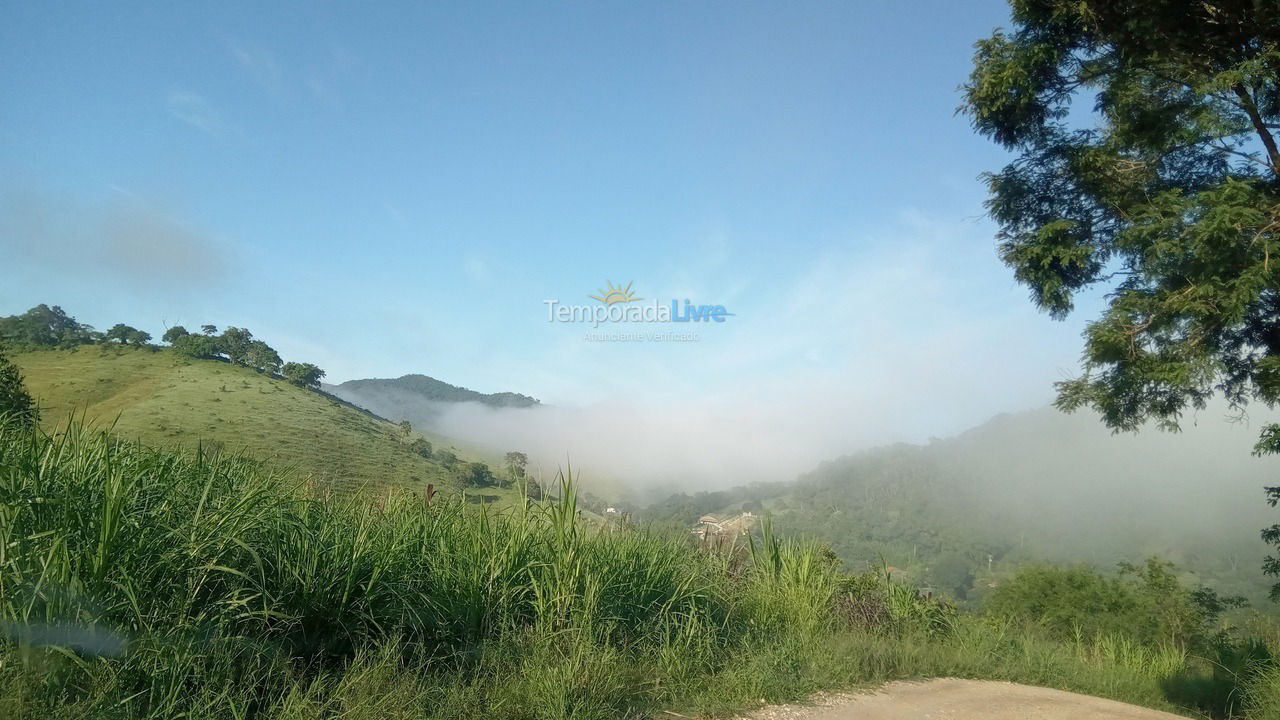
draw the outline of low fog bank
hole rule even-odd
[[[851,451],[913,437],[908,428],[919,425],[913,414],[864,414],[852,409],[857,403],[794,393],[786,399],[757,386],[752,397],[707,396],[676,402],[613,400],[580,407],[542,406],[523,408],[497,408],[474,402],[440,403],[382,387],[356,389],[337,385],[329,390],[338,396],[395,421],[407,419],[416,427],[499,452],[518,450],[529,454],[533,469],[548,479],[569,463],[585,485],[641,501],[680,491],[707,490],[746,484],[789,480],[823,460]]]
[[[1186,418],[1181,433],[1168,433],[1149,427],[1138,433],[1112,434],[1089,412],[1066,415],[1051,408],[1000,416],[955,438],[932,444],[931,453],[954,468],[972,492],[1011,518],[1033,519],[1034,530],[1048,539],[1057,534],[1096,532],[1100,542],[1125,537],[1124,546],[1153,552],[1172,546],[1191,548],[1197,539],[1220,550],[1225,547],[1259,558],[1263,549],[1257,532],[1280,519],[1280,515],[1266,505],[1263,486],[1280,484],[1280,458],[1256,458],[1250,453],[1263,423],[1277,420],[1276,413],[1255,413],[1245,422],[1219,405]]]
[[[529,454],[533,468],[547,478],[570,461],[586,485],[643,503],[676,492],[708,491],[758,483],[790,481],[832,458],[898,442],[913,442],[933,448],[1013,507],[1028,503],[1027,511],[1070,518],[1103,506],[1132,508],[1159,502],[1181,522],[1216,526],[1233,512],[1248,512],[1250,524],[1265,510],[1261,486],[1280,483],[1280,460],[1250,456],[1260,425],[1276,416],[1254,413],[1246,422],[1237,419],[1222,405],[1186,417],[1183,432],[1175,434],[1148,428],[1137,434],[1113,434],[1089,411],[1067,415],[1048,408],[997,416],[984,423],[964,422],[959,414],[935,414],[938,423],[951,422],[953,436],[942,441],[918,436],[926,408],[901,408],[888,412],[863,412],[844,398],[791,397],[714,397],[678,404],[613,401],[582,407],[495,408],[475,403],[435,403],[382,391],[367,394],[345,393],[346,398],[394,420],[407,419],[419,427],[500,452],[517,449]],[[1019,492],[1020,485],[1049,487],[1053,507],[1045,507],[1045,492]]]

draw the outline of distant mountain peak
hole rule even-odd
[[[470,389],[454,385],[423,374],[414,373],[391,379],[363,379],[348,381],[336,386],[338,390],[351,393],[384,392],[405,393],[428,401],[448,403],[455,402],[475,402],[498,408],[518,408],[535,406],[540,404],[539,400],[529,396],[512,392],[481,393]]]

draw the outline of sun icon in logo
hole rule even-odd
[[[637,301],[642,299],[633,295],[631,289],[633,283],[629,282],[625,287],[619,286],[614,286],[610,281],[606,281],[607,285],[606,289],[597,290],[601,295],[590,295],[589,297],[600,301],[607,305]]]

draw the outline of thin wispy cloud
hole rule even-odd
[[[283,87],[284,73],[272,54],[267,50],[251,49],[238,43],[231,43],[230,52],[238,64],[253,80],[260,87],[272,95],[278,96],[281,92]]]
[[[290,63],[280,62],[272,50],[236,40],[228,40],[224,43],[236,67],[260,89],[276,101],[303,100],[309,99],[332,109],[339,109],[341,105],[339,96],[336,90],[336,76],[346,73],[351,61],[348,53],[337,51],[332,52],[330,57],[306,58]]]
[[[186,90],[173,90],[168,96],[168,108],[171,115],[193,127],[211,134],[219,134],[229,129],[229,125],[216,110],[210,101],[200,94]]]

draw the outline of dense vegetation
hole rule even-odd
[[[6,717],[237,718],[389,717],[602,718],[675,709],[721,711],[757,701],[790,698],[821,687],[921,675],[1005,678],[1079,690],[1164,708],[1260,705],[1279,686],[1263,647],[1222,687],[1201,652],[1244,647],[1215,633],[1213,614],[1163,575],[1157,583],[1186,621],[1166,637],[1137,637],[1120,628],[1081,628],[1067,634],[1054,605],[1093,599],[1039,593],[1036,577],[1014,585],[989,618],[959,613],[877,573],[844,574],[821,547],[784,541],[770,531],[722,550],[697,550],[682,536],[581,520],[569,486],[555,500],[496,511],[410,493],[321,497],[249,459],[206,451],[188,455],[117,440],[108,434],[64,426],[53,434],[7,422],[0,430],[0,581],[0,714]]]
[[[1252,402],[1274,407],[1280,399],[1280,272],[1273,259],[1280,251],[1280,148],[1274,135],[1280,127],[1280,5],[1250,0],[1012,0],[1014,30],[999,31],[979,43],[963,107],[976,129],[1016,155],[1006,168],[988,175],[990,215],[1000,224],[1000,254],[1038,306],[1057,318],[1068,314],[1079,292],[1106,292],[1105,310],[1086,328],[1083,375],[1058,384],[1058,405],[1065,410],[1094,407],[1112,429],[1135,430],[1149,419],[1176,431],[1186,412],[1204,408],[1211,397],[1222,396],[1239,409]],[[1280,453],[1280,423],[1264,426],[1256,452]],[[1280,524],[1263,532],[1263,540],[1280,545]],[[1271,558],[1264,568],[1280,576],[1280,560]],[[1280,487],[1269,488],[1271,505],[1280,501]]]
[[[1192,585],[1203,584],[1249,598],[1254,607],[1272,612],[1264,577],[1257,571],[1265,553],[1253,528],[1267,520],[1259,487],[1270,479],[1271,462],[1248,456],[1249,432],[1211,418],[1183,435],[1113,436],[1090,417],[1064,415],[1049,408],[998,417],[955,438],[881,448],[825,462],[792,482],[671,496],[638,512],[645,519],[688,528],[702,515],[729,516],[743,511],[770,515],[782,533],[825,541],[851,570],[893,565],[895,576],[976,606],[992,587],[1024,564],[1039,562],[1088,562],[1107,569],[1156,554],[1178,563],[1180,580]]]
[[[33,424],[39,420],[39,412],[34,399],[27,391],[21,371],[4,353],[4,347],[0,344],[0,415],[22,424]]]

